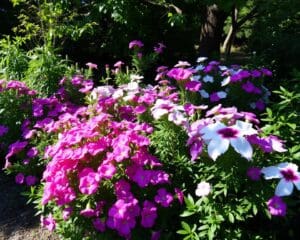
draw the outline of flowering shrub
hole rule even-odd
[[[172,69],[162,66],[157,69],[156,85],[143,85],[140,70],[135,64],[132,70],[122,71],[123,62],[117,62],[112,71],[106,67],[107,78],[113,78],[118,85],[94,86],[93,81],[79,75],[61,80],[58,92],[47,98],[35,98],[32,103],[32,115],[22,123],[22,139],[10,145],[5,164],[6,170],[16,172],[16,183],[31,186],[30,197],[38,203],[42,225],[68,239],[105,239],[109,238],[142,239],[174,239],[181,235],[186,239],[243,239],[248,238],[265,239],[266,233],[252,223],[253,219],[264,223],[270,215],[284,216],[288,209],[282,197],[292,194],[294,186],[299,189],[300,175],[295,164],[286,162],[273,166],[271,151],[283,154],[286,150],[281,139],[271,134],[265,134],[255,113],[248,110],[262,111],[267,103],[269,92],[262,84],[263,78],[272,77],[268,69],[248,70],[236,66],[226,67],[215,61],[205,64],[201,57],[194,68],[187,62],[179,61]],[[281,178],[275,192],[273,186],[262,180],[261,176],[266,179]],[[129,44],[136,54],[143,45],[140,41],[136,40]],[[160,54],[164,46],[159,44],[154,51]],[[88,62],[89,72],[98,66]],[[0,126],[0,136],[7,131],[5,126]]]

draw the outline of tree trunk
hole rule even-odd
[[[200,56],[210,57],[211,58],[219,57],[220,55],[220,46],[222,42],[222,36],[224,24],[227,16],[226,12],[220,10],[216,4],[214,4],[206,7],[206,11],[204,15],[204,22],[201,27],[200,39],[199,48],[199,52]]]
[[[234,42],[235,37],[238,30],[238,26],[237,22],[238,18],[238,10],[235,6],[232,11],[231,22],[232,22],[228,33],[223,45],[223,49],[225,53],[226,58],[228,58],[229,57],[231,52],[231,48]]]

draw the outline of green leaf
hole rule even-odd
[[[183,228],[184,229],[188,232],[191,232],[191,228],[190,227],[186,222],[182,221],[181,224]]]
[[[233,223],[234,223],[235,220],[233,214],[231,213],[229,213],[228,216],[230,222]]]
[[[195,212],[187,211],[185,211],[179,216],[183,217],[187,217],[195,214]]]
[[[189,233],[185,230],[179,230],[175,233],[177,233],[181,235],[185,235]]]

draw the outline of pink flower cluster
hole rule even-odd
[[[34,105],[34,112],[36,116],[47,113],[45,118],[33,127],[43,129],[47,132],[54,132],[59,131],[58,140],[56,144],[46,147],[45,158],[50,159],[43,174],[42,180],[45,184],[42,200],[42,204],[46,205],[51,201],[63,208],[67,208],[86,195],[88,199],[96,198],[100,201],[105,203],[101,214],[94,208],[78,209],[81,216],[92,218],[92,222],[96,231],[104,232],[106,227],[116,230],[121,236],[129,238],[132,230],[140,220],[140,225],[145,228],[152,228],[158,215],[159,207],[170,207],[174,199],[174,195],[179,195],[182,202],[182,193],[178,189],[172,193],[167,190],[166,186],[170,184],[169,174],[162,170],[162,165],[157,158],[149,152],[150,140],[148,136],[153,132],[153,127],[146,123],[137,122],[139,115],[145,113],[146,109],[153,105],[157,97],[173,99],[176,95],[172,96],[170,88],[160,92],[155,87],[141,88],[137,85],[131,83],[115,89],[109,86],[95,88],[90,95],[91,103],[90,108],[79,108],[73,113],[73,118],[67,117],[68,124],[63,121],[66,114],[58,111],[62,108],[54,108],[49,102],[55,102],[53,98],[43,100],[43,108],[39,107],[41,100],[36,101]],[[98,193],[104,191],[114,192],[115,200],[107,204],[105,197],[100,199]],[[57,121],[51,121],[52,128],[47,127],[49,123],[44,121],[54,109],[60,114]],[[140,199],[136,197],[132,185],[144,192],[144,197]],[[147,187],[158,190],[155,195],[148,195]],[[114,189],[105,189],[108,183],[114,183]]]

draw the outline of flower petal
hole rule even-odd
[[[284,180],[286,179],[281,179],[279,183],[276,188],[275,193],[275,195],[280,196],[288,196],[292,194],[293,190],[293,183],[289,181]]]
[[[271,167],[266,167],[262,168],[261,172],[264,174],[264,178],[267,180],[276,178],[280,178],[282,177],[282,173],[281,175],[279,168],[278,170],[278,167],[274,166],[269,166]]]
[[[252,124],[247,122],[242,122],[244,121],[237,120],[235,126],[241,131],[243,135],[252,135],[257,134],[257,131],[256,130],[252,128]]]
[[[200,130],[200,133],[204,135],[201,137],[205,140],[209,140],[213,139],[218,138],[220,137],[218,133],[216,132],[219,130],[226,127],[227,126],[220,122],[215,122],[217,123],[210,124]]]
[[[216,138],[212,140],[211,140],[208,145],[208,153],[210,157],[214,160],[215,160],[222,154],[226,151],[228,150],[229,146],[229,140],[226,139]]]
[[[300,190],[300,180],[297,181],[294,182],[294,183],[297,189]],[[299,178],[300,179],[300,175]]]
[[[231,144],[235,150],[235,151],[239,153],[244,157],[249,160],[252,158],[253,151],[252,147],[248,141],[243,137],[239,137],[239,138],[232,139],[230,140]]]

